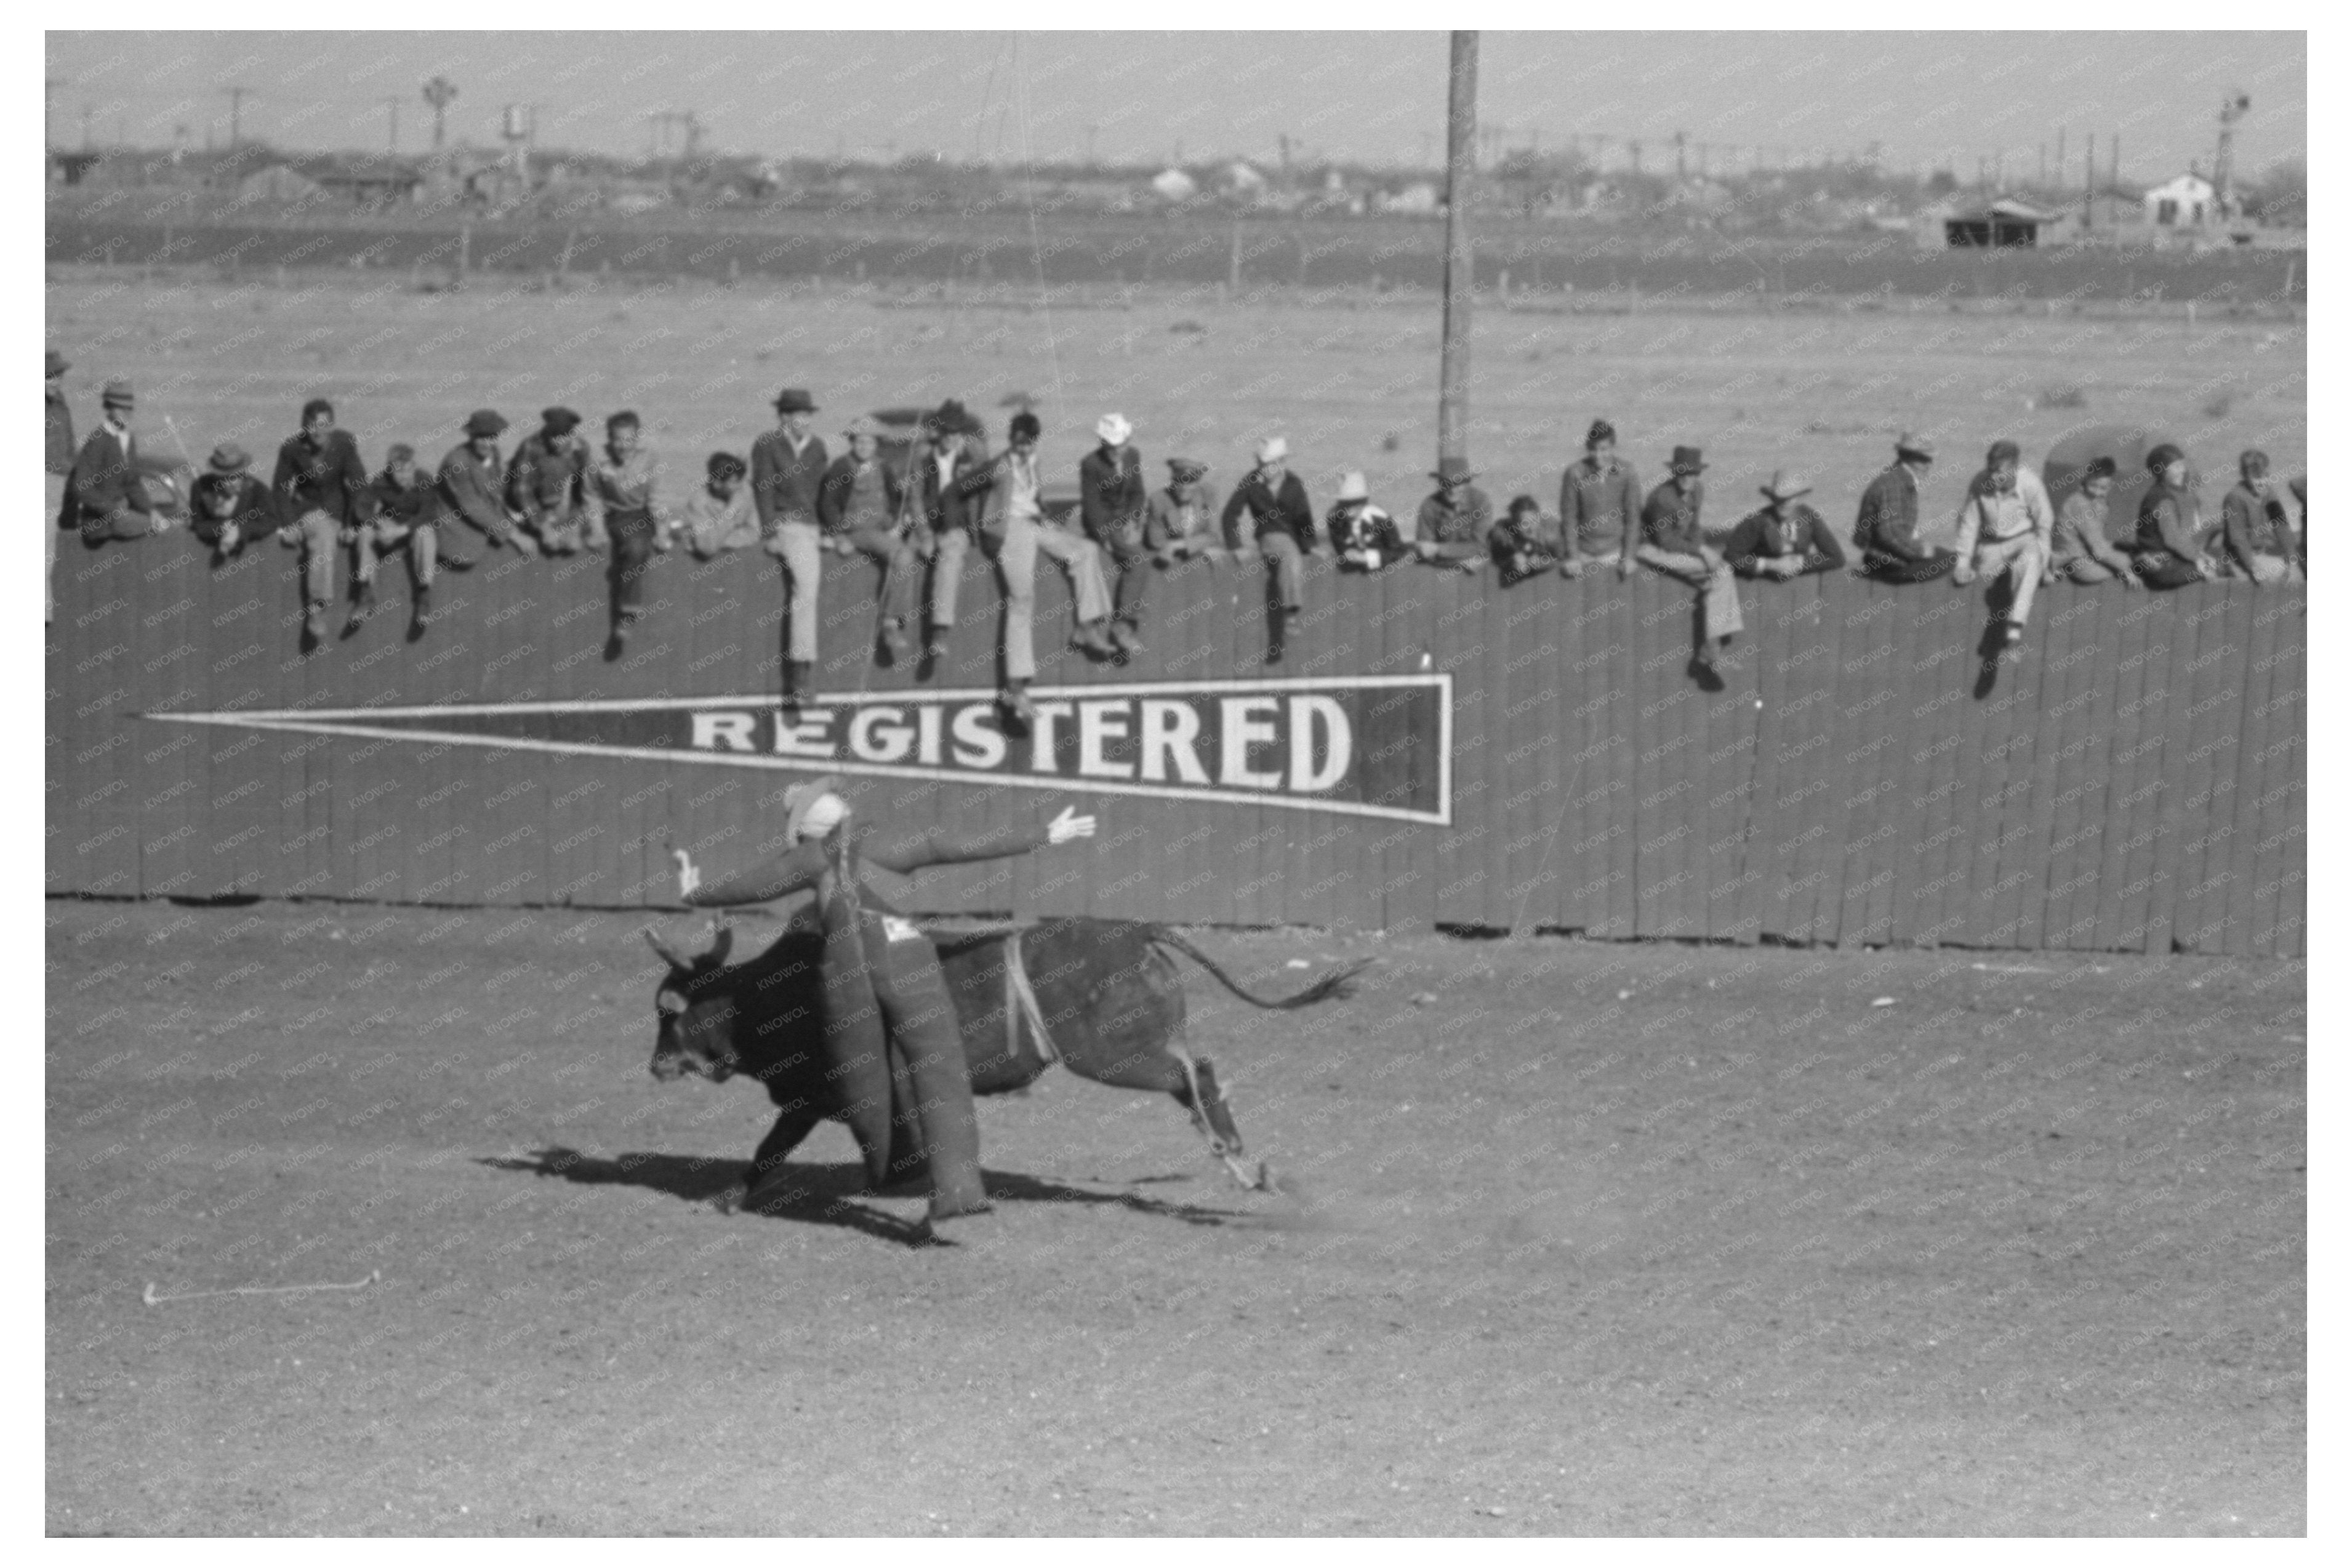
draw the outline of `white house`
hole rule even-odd
[[[1181,169],[1171,167],[1162,172],[1150,182],[1150,188],[1161,198],[1171,203],[1181,203],[1189,200],[1196,193],[1197,188],[1195,182]]]
[[[2192,171],[2146,192],[2143,200],[2147,223],[2164,226],[2201,226],[2211,217],[2220,218],[2213,184]]]

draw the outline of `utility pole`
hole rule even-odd
[[[82,134],[82,150],[88,152],[93,149],[92,121],[94,110],[91,105],[85,103],[81,110]]]
[[[2242,92],[2226,97],[2220,116],[2220,128],[2213,177],[2217,212],[2225,218],[2231,215],[2234,205],[2233,152],[2234,124],[2251,107],[2250,97]]]
[[[1679,186],[1686,175],[1685,156],[1686,132],[1678,131],[1674,133],[1675,154],[1676,180]]]
[[[233,150],[241,143],[241,104],[247,97],[254,95],[253,89],[237,84],[220,89],[231,99],[231,109],[230,145]]]
[[[458,89],[446,78],[437,75],[422,85],[422,98],[434,110],[433,150],[436,154],[442,151],[445,139],[445,115],[447,105],[458,97]]]
[[[383,100],[388,107],[389,114],[388,152],[397,156],[398,147],[399,116],[400,97],[394,95],[386,97]]]
[[[2120,141],[2119,132],[2111,133],[2111,146],[2109,187],[2112,193],[2120,190]]]
[[[2065,176],[2066,158],[2066,131],[2062,126],[2057,132],[2056,154],[2053,164],[2057,172],[2057,176],[2062,184]]]
[[[1447,458],[1466,460],[1466,423],[1474,259],[1468,225],[1475,177],[1478,33],[1458,30],[1451,36],[1447,136],[1447,204],[1439,423],[1439,455],[1442,467]]]

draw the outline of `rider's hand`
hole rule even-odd
[[[1066,808],[1048,824],[1048,841],[1051,845],[1060,845],[1076,838],[1093,837],[1096,831],[1097,819],[1093,814],[1078,815],[1074,806]]]
[[[679,900],[688,903],[700,888],[701,881],[698,871],[685,850],[673,848],[671,853],[677,867]]]

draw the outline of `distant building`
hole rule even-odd
[[[2147,223],[2161,226],[2200,226],[2221,216],[2213,185],[2193,171],[2146,192],[2142,199]]]
[[[290,202],[314,198],[321,193],[320,184],[290,163],[278,162],[266,165],[245,175],[236,183],[238,200],[248,202]]]
[[[384,207],[414,202],[425,182],[423,172],[407,162],[381,158],[321,160],[305,164],[301,170],[320,191],[362,207]]]
[[[1379,208],[1382,213],[1407,214],[1425,214],[1437,213],[1440,204],[1436,187],[1429,182],[1415,182],[1396,192],[1385,193],[1379,198]]]
[[[1237,196],[1253,198],[1264,193],[1269,186],[1265,176],[1245,162],[1234,161],[1223,171],[1223,187],[1227,193]]]
[[[1955,248],[2032,248],[2038,244],[2040,228],[2056,221],[2059,215],[2006,196],[1986,204],[1942,214],[1940,223],[1944,246]]]
[[[1181,203],[1191,200],[1197,193],[1197,183],[1181,170],[1171,167],[1162,172],[1150,182],[1150,189],[1164,200],[1172,203]]]

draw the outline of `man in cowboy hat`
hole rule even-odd
[[[2259,586],[2303,580],[2294,530],[2270,476],[2270,460],[2264,452],[2248,448],[2239,459],[2241,479],[2223,498],[2218,555],[2221,576],[2248,579]]]
[[[135,392],[129,380],[117,379],[106,382],[101,398],[102,421],[83,444],[74,464],[69,488],[69,508],[86,545],[132,539],[164,531],[170,525],[168,517],[155,510],[141,482],[141,456],[131,425],[135,405]]]
[[[1917,534],[1921,489],[1936,455],[1932,438],[1906,433],[1896,439],[1896,461],[1874,478],[1862,495],[1853,540],[1862,554],[1862,573],[1889,583],[1926,582],[1952,570],[1958,558],[1954,551],[1928,548]]]
[[[463,426],[464,440],[447,452],[436,471],[435,487],[441,522],[462,520],[481,533],[491,549],[514,548],[526,556],[538,553],[530,537],[515,528],[520,517],[508,503],[507,470],[497,440],[509,423],[494,410],[481,409],[471,413]]]
[[[601,520],[590,517],[587,501],[588,473],[593,458],[586,441],[576,434],[581,416],[568,407],[555,406],[542,411],[541,429],[520,444],[508,468],[509,504],[521,516],[523,528],[537,538],[540,547],[549,555],[573,555],[587,546],[599,549],[607,543]]]
[[[1958,517],[1954,584],[1965,588],[1980,574],[2004,578],[2008,602],[2000,628],[2003,645],[2012,649],[2021,644],[2033,600],[2050,560],[2053,514],[2040,476],[2021,466],[2019,444],[2003,437],[1988,449],[1985,466],[1972,480]]]
[[[1129,442],[1133,427],[1121,413],[1106,413],[1096,425],[1098,444],[1080,460],[1081,523],[1086,535],[1106,557],[1106,576],[1113,585],[1114,610],[1108,636],[1122,655],[1139,651],[1139,631],[1149,580],[1143,538],[1148,498],[1139,455]]]
[[[817,406],[805,388],[784,388],[774,401],[778,428],[761,435],[752,445],[751,463],[751,490],[762,533],[762,548],[782,565],[788,600],[787,648],[783,695],[789,705],[809,687],[817,653],[822,532],[816,498],[830,461],[824,444],[812,431]]]
[[[213,548],[215,566],[236,555],[247,542],[274,532],[279,523],[271,488],[250,473],[250,456],[239,444],[230,440],[216,445],[191,489],[192,530],[197,538]]]
[[[1653,490],[1643,506],[1643,540],[1634,554],[1639,562],[1692,586],[1699,594],[1701,629],[1693,661],[1703,670],[1714,666],[1718,654],[1744,627],[1732,570],[1721,552],[1703,539],[1700,524],[1705,465],[1698,447],[1677,446],[1673,449],[1669,478]]]
[[[54,591],[48,587],[54,570],[58,532],[65,522],[64,505],[76,455],[72,418],[61,381],[70,363],[55,349],[46,350],[45,408],[46,452],[46,509],[43,529],[45,539],[45,592],[47,618],[54,619]]]
[[[437,565],[459,571],[471,570],[474,561],[442,550],[438,527],[442,510],[435,484],[416,464],[413,446],[401,442],[388,447],[384,467],[368,482],[367,493],[371,520],[360,525],[354,549],[354,569],[362,595],[342,634],[354,636],[373,603],[373,587],[380,559],[397,553],[405,555],[412,593],[409,640],[423,638],[431,619],[431,594]]]
[[[1829,526],[1816,510],[1801,500],[1812,488],[1809,482],[1785,470],[1777,470],[1761,490],[1767,503],[1737,524],[1721,546],[1723,556],[1738,575],[1785,580],[1804,574],[1843,569],[1847,556]]]
[[[668,550],[670,520],[663,491],[659,460],[643,446],[641,417],[625,409],[608,416],[606,446],[591,460],[586,485],[586,512],[595,530],[610,540],[608,656],[617,657],[643,608],[645,577],[656,552]]]
[[[324,635],[325,616],[333,597],[337,545],[356,543],[358,525],[365,519],[367,471],[353,436],[337,426],[335,411],[329,399],[312,398],[302,406],[299,430],[279,446],[271,486],[280,519],[279,542],[296,549],[304,588],[305,611],[302,634],[305,646],[314,646]],[[354,570],[355,618],[363,618],[368,598]]]
[[[1005,684],[1000,697],[1006,711],[1024,725],[1034,720],[1027,689],[1034,676],[1034,629],[1036,561],[1041,554],[1058,561],[1071,578],[1076,629],[1071,645],[1098,658],[1119,651],[1105,631],[1112,605],[1096,543],[1046,519],[1041,505],[1042,475],[1035,451],[1043,430],[1035,413],[1024,410],[1011,418],[1007,448],[984,470],[993,476],[983,531],[991,538],[1004,592],[1003,655]]]
[[[926,663],[947,657],[946,633],[956,622],[961,579],[973,532],[985,511],[985,497],[995,483],[995,470],[973,446],[971,419],[960,401],[948,399],[920,421],[921,443],[911,454],[902,505],[909,517],[909,543],[930,563]]]
[[[1618,564],[1624,574],[1639,543],[1643,497],[1634,467],[1617,455],[1614,427],[1605,419],[1595,419],[1588,429],[1585,456],[1569,465],[1562,475],[1560,503],[1561,546],[1559,570],[1564,576],[1580,577],[1586,565]]]
[[[1380,571],[1410,555],[1394,518],[1370,499],[1366,476],[1361,471],[1349,471],[1344,476],[1334,505],[1326,519],[1327,532],[1341,570],[1364,572]]]
[[[981,1176],[976,1118],[958,1018],[929,938],[866,882],[871,866],[907,875],[923,866],[1005,858],[1095,835],[1097,820],[1067,808],[1044,827],[1010,827],[971,834],[859,821],[844,798],[842,779],[828,776],[785,791],[787,849],[754,869],[706,885],[687,852],[677,850],[680,897],[693,906],[713,908],[767,903],[803,889],[814,889],[824,942],[818,966],[826,1016],[817,1032],[831,1076],[839,1079],[870,1183],[877,1188],[912,1173],[892,1168],[891,1149],[921,1146],[931,1186],[929,1217],[933,1223],[990,1209]]]
[[[920,569],[916,552],[908,541],[903,514],[904,488],[898,472],[879,455],[879,440],[886,427],[871,416],[860,414],[844,430],[850,448],[828,467],[819,486],[817,504],[824,545],[842,555],[863,554],[883,566],[877,637],[894,663],[908,656]]]
[[[1276,435],[1263,439],[1256,448],[1256,465],[1237,487],[1223,507],[1221,522],[1229,536],[1238,538],[1238,521],[1246,515],[1252,521],[1253,540],[1236,553],[1264,557],[1284,614],[1297,614],[1303,610],[1303,558],[1322,556],[1310,502],[1304,484],[1286,467],[1289,450],[1286,437]]]
[[[1414,534],[1407,542],[1415,556],[1423,563],[1449,565],[1465,572],[1477,572],[1486,561],[1495,519],[1490,499],[1472,483],[1475,476],[1465,459],[1447,455],[1431,474],[1439,488],[1422,501],[1416,514]]]
[[[2116,581],[2129,590],[2141,587],[2129,556],[2108,540],[2106,530],[2109,500],[2117,471],[2114,457],[2103,455],[2093,458],[2084,469],[2079,483],[2061,506],[2054,524],[2052,556],[2043,576],[2046,584],[2063,574],[2070,582],[2088,586]]]
[[[1170,483],[1151,494],[1147,509],[1145,542],[1162,569],[1190,559],[1223,559],[1236,542],[1224,535],[1218,521],[1219,504],[1206,479],[1210,465],[1190,457],[1169,458]]]

